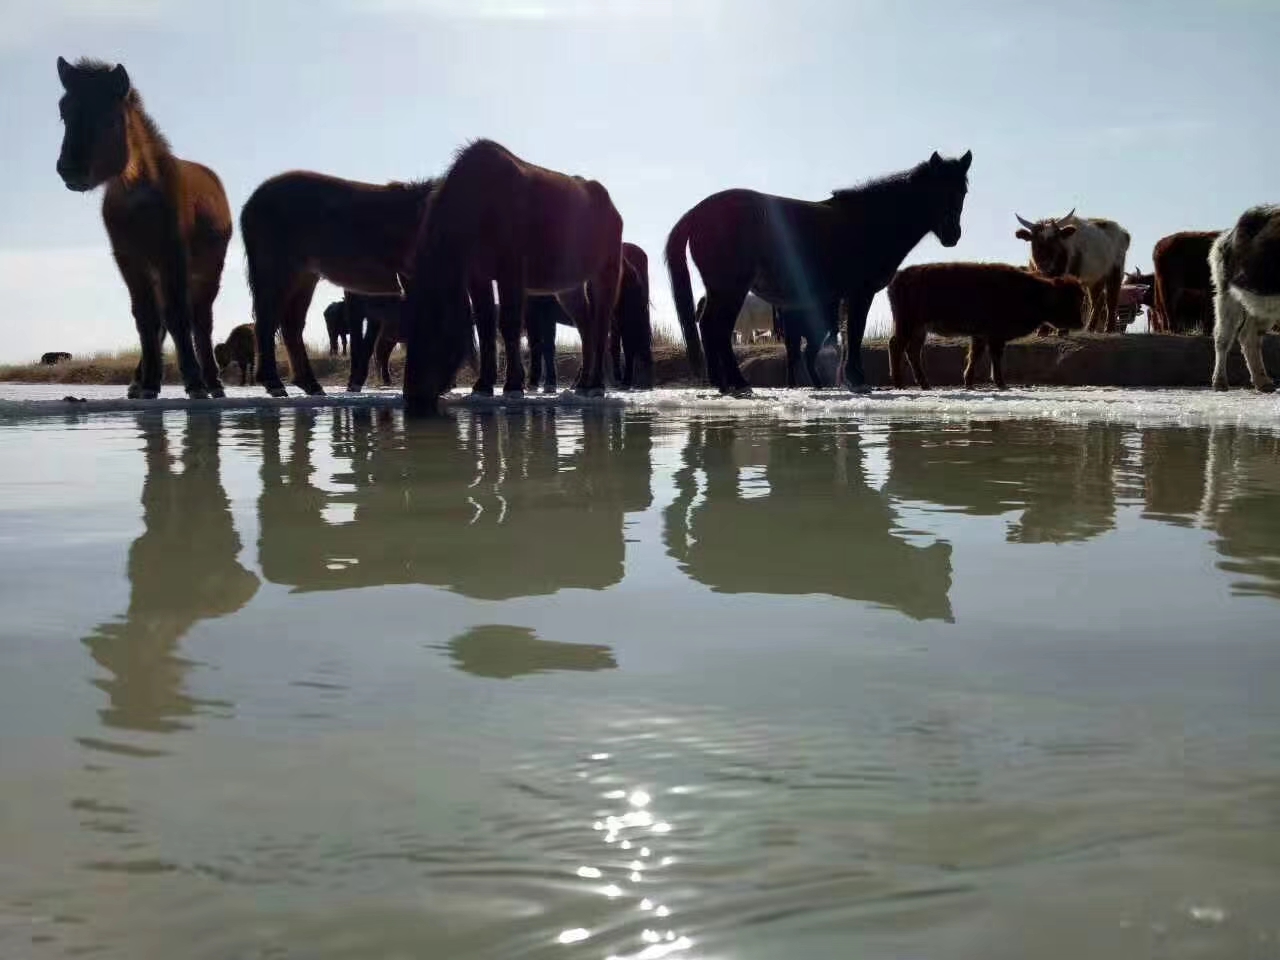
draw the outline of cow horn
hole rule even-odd
[[[1035,229],[1036,224],[1027,220],[1020,215],[1015,213],[1016,218],[1023,227],[1030,229]]]

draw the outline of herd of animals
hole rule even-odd
[[[287,351],[292,383],[309,394],[322,394],[302,337],[315,285],[322,277],[347,292],[324,311],[333,354],[345,349],[352,360],[348,390],[362,389],[372,353],[384,383],[391,379],[387,359],[398,341],[405,343],[404,399],[411,412],[432,412],[466,360],[477,370],[474,393],[494,393],[499,333],[507,357],[503,392],[518,395],[527,385],[519,339],[528,335],[534,386],[555,387],[554,339],[557,323],[576,325],[583,347],[576,391],[603,394],[607,367],[619,385],[650,385],[652,364],[648,258],[640,247],[623,241],[623,220],[602,183],[533,165],[488,139],[464,146],[440,179],[374,185],[300,170],[275,176],[255,189],[239,215],[255,318],[214,347],[212,310],[232,233],[232,214],[221,182],[209,167],[174,156],[121,64],[58,59],[64,137],[56,169],[69,190],[84,192],[105,186],[102,213],[113,255],[129,293],[142,354],[127,395],[154,399],[160,392],[162,339],[171,335],[188,397],[223,396],[222,375],[233,361],[274,396],[286,396],[274,349],[278,335]],[[929,333],[971,338],[964,384],[972,387],[982,354],[989,354],[993,381],[1002,388],[1004,344],[1038,330],[1114,332],[1146,304],[1155,332],[1205,332],[1213,305],[1215,352],[1212,386],[1226,390],[1225,358],[1238,340],[1255,389],[1275,390],[1262,359],[1260,338],[1280,317],[1280,206],[1250,207],[1228,231],[1174,234],[1156,244],[1152,275],[1124,274],[1130,235],[1115,221],[1075,215],[1020,222],[1016,236],[1030,244],[1030,265],[953,262],[900,268],[905,257],[930,233],[947,249],[959,243],[972,152],[950,159],[936,153],[916,166],[810,202],[737,188],[710,195],[685,213],[671,229],[664,252],[689,365],[724,394],[750,394],[732,346],[740,314],[749,294],[770,307],[775,331],[787,342],[789,385],[803,355],[812,383],[820,384],[813,358],[844,322],[840,384],[855,392],[867,392],[860,347],[872,298],[886,287],[893,315],[889,362],[894,387],[904,386],[904,359],[921,388],[929,387],[921,350]],[[695,306],[687,258],[698,267],[706,293]]]

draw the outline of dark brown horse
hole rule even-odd
[[[520,349],[525,293],[556,294],[576,322],[583,342],[583,366],[576,388],[587,394],[603,394],[603,370],[610,321],[617,298],[622,266],[622,219],[602,184],[529,164],[493,141],[479,140],[462,149],[432,197],[413,259],[406,316],[405,408],[412,412],[431,412],[463,359],[471,328],[466,307],[467,283],[496,281],[507,364],[504,392],[523,393],[525,377]],[[487,318],[477,315],[481,372],[475,392],[492,392],[496,371],[496,341]]]
[[[223,395],[212,345],[212,305],[218,292],[232,226],[229,206],[220,180],[209,168],[174,156],[122,66],[81,59],[74,66],[59,56],[57,67],[64,94],[58,103],[65,129],[57,170],[68,189],[83,193],[105,184],[102,213],[113,255],[129,292],[142,354],[127,394],[132,398],[154,398],[160,393],[162,373],[161,343],[166,329],[173,338],[187,395],[193,398]]]
[[[623,242],[623,272],[609,337],[609,352],[614,383],[625,388],[652,386],[652,337],[647,253],[637,245]],[[558,324],[572,325],[574,321],[561,307],[555,296],[526,296],[525,325],[530,355],[530,383],[536,390],[541,382],[546,393],[556,392],[556,328]]]
[[[240,386],[247,386],[255,367],[255,333],[252,324],[241,324],[232,329],[225,342],[215,345],[214,352],[220,374],[224,374],[231,364],[235,363],[240,367],[241,373]]]
[[[324,393],[312,370],[303,339],[303,328],[316,283],[322,277],[346,290],[375,295],[401,295],[403,276],[433,185],[432,181],[380,185],[342,179],[312,172],[296,171],[275,176],[256,188],[241,212],[241,229],[248,259],[248,280],[252,292],[260,360],[257,380],[274,396],[288,395],[279,374],[272,343],[277,331],[281,332],[289,355],[292,383],[313,396]],[[493,317],[492,292],[478,287],[475,308],[479,315]]]
[[[329,356],[334,357],[341,355],[347,355],[348,351],[350,322],[347,311],[347,305],[345,299],[331,302],[323,311],[329,342]]]
[[[844,378],[851,390],[866,391],[860,348],[873,295],[885,287],[906,255],[931,231],[946,248],[958,244],[971,152],[958,159],[945,159],[935,152],[929,160],[909,170],[850,189],[837,191],[826,201],[810,202],[737,189],[711,195],[682,216],[668,236],[666,255],[676,307],[692,368],[700,375],[704,364],[711,383],[725,393],[749,395],[750,388],[740,371],[731,346],[734,322],[749,290],[777,307],[820,306],[844,299],[847,307]],[[707,305],[701,321],[697,321],[685,249],[689,249],[707,289]]]
[[[361,392],[367,379],[370,360],[376,365],[382,387],[391,386],[390,358],[397,344],[404,342],[403,325],[404,300],[397,296],[374,296],[347,291],[344,297],[345,314],[349,320],[352,340],[350,377],[347,388],[349,392]],[[473,371],[478,367],[473,343],[468,351],[468,358]]]

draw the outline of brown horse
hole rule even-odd
[[[234,327],[225,341],[214,346],[214,353],[220,374],[224,374],[233,362],[240,366],[241,374],[240,386],[247,386],[255,366],[255,333],[252,325],[246,323]]]
[[[735,188],[709,196],[681,217],[668,236],[666,256],[676,306],[691,367],[700,375],[705,351],[706,372],[713,386],[726,393],[751,394],[732,351],[734,323],[749,290],[776,307],[820,307],[844,299],[847,308],[844,378],[851,390],[867,391],[860,348],[873,295],[885,287],[907,254],[931,231],[945,247],[953,247],[961,237],[961,217],[972,154],[949,160],[934,152],[930,159],[909,170],[850,189],[836,191],[826,201],[810,202]],[[689,249],[707,289],[707,305],[701,320],[697,320],[685,250]]]
[[[481,139],[462,149],[433,195],[414,254],[406,315],[406,366],[404,392],[407,411],[434,412],[440,395],[461,363],[471,333],[465,302],[468,282],[497,283],[501,329],[507,357],[504,393],[522,394],[525,381],[520,345],[525,293],[555,294],[576,322],[583,342],[583,365],[576,389],[586,394],[602,394],[604,362],[612,313],[617,299],[622,265],[622,219],[602,184],[529,164],[495,142]],[[477,315],[482,370],[474,392],[491,394],[496,376],[496,339],[487,320]]]
[[[166,329],[173,338],[187,395],[193,398],[224,395],[212,346],[212,305],[218,292],[232,227],[230,209],[220,180],[208,167],[175,157],[130,81],[124,66],[83,59],[72,65],[59,56],[56,67],[65,92],[58,104],[65,128],[57,170],[69,190],[83,193],[105,184],[102,214],[114,258],[129,292],[142,354],[127,396],[148,399],[159,396],[162,374],[161,342]]]
[[[344,289],[372,295],[401,295],[403,290],[403,276],[433,185],[432,181],[380,185],[347,180],[312,172],[294,171],[268,179],[254,191],[241,212],[241,229],[248,259],[248,278],[253,297],[255,322],[260,357],[258,379],[273,397],[287,395],[278,371],[273,345],[275,333],[281,331],[289,357],[293,384],[312,396],[324,393],[314,374],[303,339],[304,324],[316,283],[322,277]],[[476,289],[474,298],[477,315],[493,317],[492,290]],[[352,361],[357,363],[352,335]]]

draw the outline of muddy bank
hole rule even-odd
[[[1005,376],[1010,384],[1025,385],[1123,387],[1208,387],[1215,353],[1211,337],[1160,335],[1073,335],[1069,337],[1031,338],[1007,345],[1005,353]],[[758,345],[738,350],[742,371],[750,383],[764,388],[786,385],[785,353],[780,345]],[[924,350],[924,366],[935,386],[960,386],[968,347],[966,341],[931,341]],[[863,344],[864,368],[871,386],[889,386],[887,343],[881,342]],[[690,373],[682,355],[669,354],[655,359],[656,377],[660,385],[676,385],[687,381]],[[1270,335],[1263,339],[1265,361],[1273,376],[1280,375],[1280,336]],[[1233,388],[1249,385],[1245,364],[1237,347],[1230,358],[1228,376]],[[833,350],[819,356],[819,372],[830,381],[838,361]],[[979,384],[989,384],[989,366],[985,360],[979,368]],[[915,386],[908,369],[907,385]]]
[[[1029,338],[1006,346],[1005,375],[1010,385],[1130,387],[1208,387],[1213,363],[1212,338],[1167,334],[1103,335],[1079,334],[1068,337]],[[136,360],[124,356],[118,361],[92,359],[49,367],[37,366],[0,368],[0,380],[74,384],[128,384]],[[736,348],[743,373],[753,386],[785,387],[785,350],[778,344],[759,344]],[[960,386],[967,349],[967,341],[930,341],[923,356],[931,381],[938,387]],[[655,348],[655,386],[692,385],[691,374],[682,349],[665,345]],[[871,386],[889,386],[887,342],[875,341],[863,345],[864,366]],[[316,373],[326,387],[340,390],[345,386],[348,371],[347,358],[312,357]],[[557,369],[561,387],[571,385],[580,365],[576,348],[560,353]],[[1270,334],[1263,339],[1264,357],[1273,376],[1280,376],[1280,336]],[[1248,386],[1247,372],[1238,348],[1232,351],[1227,375],[1233,387]],[[819,357],[819,371],[830,384],[838,362],[835,352],[827,349]],[[397,350],[391,362],[394,385],[402,384],[403,350]],[[176,365],[170,361],[165,364],[165,384],[178,383]],[[465,365],[459,376],[459,385],[469,385],[475,376]],[[989,367],[984,360],[978,382],[985,387],[989,381]],[[227,379],[230,384],[239,384],[238,371]],[[379,382],[375,371],[368,380],[371,387]],[[287,381],[287,363],[280,364]],[[915,386],[908,373],[908,386]]]

